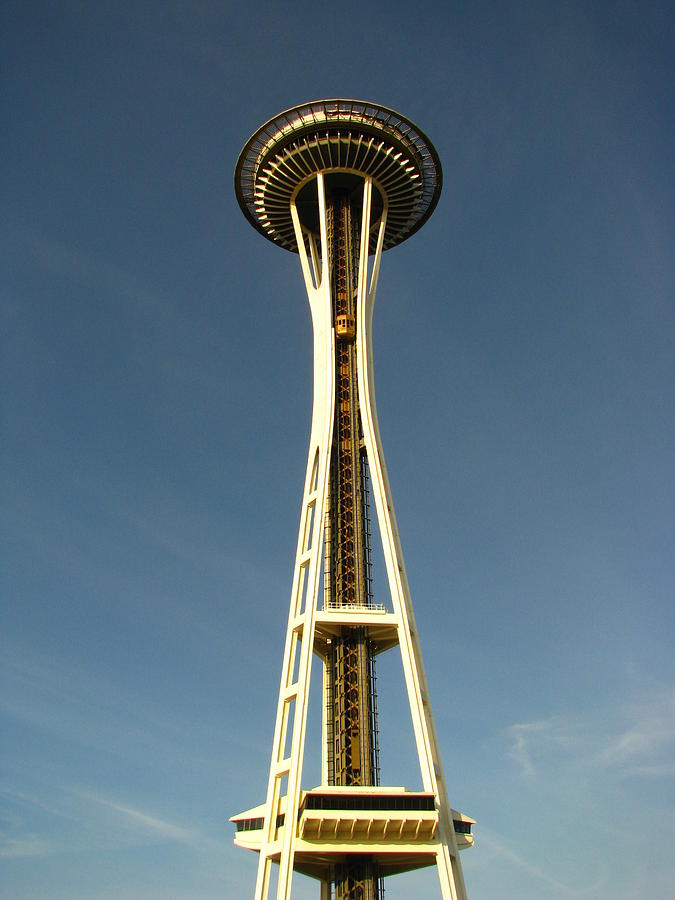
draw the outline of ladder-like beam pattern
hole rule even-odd
[[[305,741],[315,618],[320,578],[320,566],[325,504],[328,483],[334,412],[334,350],[330,312],[330,279],[327,269],[327,235],[325,227],[325,199],[323,175],[317,177],[318,202],[322,210],[321,243],[321,265],[315,248],[313,253],[314,267],[310,264],[297,211],[293,205],[291,210],[300,248],[301,263],[312,314],[314,342],[314,393],[311,432],[286,639],[267,793],[263,840],[261,846],[254,900],[265,900],[268,894],[273,856],[279,860],[277,900],[290,900],[293,866],[295,827],[284,828],[282,842],[277,839],[277,823],[285,790],[287,814],[290,822],[297,819]]]

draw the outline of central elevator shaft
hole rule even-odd
[[[327,197],[328,250],[331,267],[331,296],[335,342],[335,416],[328,492],[324,583],[327,605],[332,608],[367,606],[372,603],[368,510],[368,478],[358,399],[357,357],[355,345],[360,223],[359,210],[349,190],[334,188]],[[377,784],[379,775],[376,713],[375,662],[366,628],[342,626],[341,634],[331,640],[326,666],[327,742],[326,748],[328,783],[337,786],[367,786]],[[356,855],[347,856],[334,869],[335,900],[380,900],[384,892],[376,865],[367,857]]]

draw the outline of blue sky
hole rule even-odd
[[[7,3],[3,23],[2,257],[2,764],[0,770],[0,885],[6,898],[237,898],[251,895],[256,860],[233,846],[228,816],[264,798],[303,478],[311,399],[311,329],[297,258],[260,239],[236,207],[231,178],[239,149],[261,122],[297,102],[333,95],[368,99],[393,107],[417,122],[438,148],[446,177],[439,207],[421,232],[384,256],[375,315],[375,371],[380,422],[452,804],[477,818],[476,847],[462,855],[470,900],[670,899],[674,882],[675,674],[673,660],[673,359],[672,24],[666,3],[432,3],[418,9],[398,3],[237,4],[205,3]],[[397,659],[390,652],[379,663],[383,780],[417,786]],[[387,900],[437,897],[436,875],[429,872],[388,881]],[[298,878],[297,897],[316,897],[314,885]]]

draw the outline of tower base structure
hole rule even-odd
[[[441,191],[441,165],[431,143],[410,121],[383,107],[354,101],[328,100],[293,108],[262,126],[243,148],[234,177],[239,204],[253,225],[270,240],[299,255],[312,317],[314,345],[314,395],[309,447],[266,801],[231,818],[236,827],[235,844],[259,853],[255,900],[268,898],[273,864],[278,864],[276,900],[290,900],[294,870],[320,880],[322,900],[381,900],[382,878],[435,864],[443,900],[468,900],[458,851],[472,845],[474,820],[450,807],[377,420],[372,363],[372,316],[382,254],[417,230],[433,211]],[[397,647],[400,652],[423,790],[380,786],[375,677],[375,657]],[[321,785],[309,791],[302,786],[311,666],[315,654],[323,664]],[[388,602],[375,603],[370,576],[370,493],[376,512],[388,583]]]

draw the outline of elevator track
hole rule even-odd
[[[354,342],[356,331],[355,301],[358,273],[359,216],[354,214],[350,193],[336,190],[329,196],[327,210],[329,257],[332,262],[331,285],[336,348],[335,422],[331,462],[326,533],[325,578],[326,598],[332,608],[370,605],[372,601],[370,562],[370,534],[368,518],[368,478],[366,458],[363,448],[357,388],[357,362]],[[377,784],[379,779],[375,660],[366,630],[361,627],[343,627],[341,635],[332,640],[327,663],[327,751],[329,784],[340,786],[367,786]],[[381,900],[385,892],[377,867],[368,859],[354,854],[334,868],[334,900]]]

